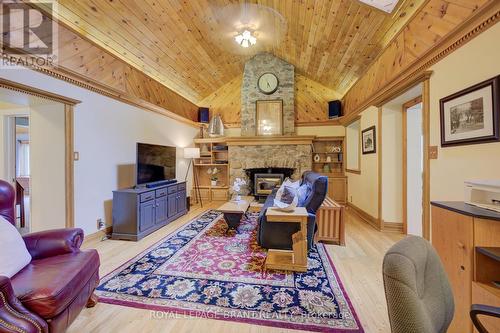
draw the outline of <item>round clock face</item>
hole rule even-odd
[[[259,77],[258,82],[258,87],[261,92],[265,94],[270,94],[274,93],[277,89],[279,84],[278,79],[275,74],[269,73],[265,73]]]

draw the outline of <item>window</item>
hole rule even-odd
[[[360,120],[359,118],[351,123],[346,127],[346,171],[351,172],[359,173],[360,171]]]

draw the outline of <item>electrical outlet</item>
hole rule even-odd
[[[101,219],[103,218],[98,218],[97,221],[97,226],[98,230],[101,230],[105,228],[105,224],[103,220]]]

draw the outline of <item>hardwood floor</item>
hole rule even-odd
[[[389,247],[397,241],[403,238],[403,235],[379,232],[360,220],[358,216],[347,211],[346,218],[346,247],[330,245],[326,246],[356,311],[366,332],[390,332],[387,314],[381,271],[383,255]],[[249,333],[300,332],[295,330],[291,330],[201,318],[189,317],[180,315],[159,319],[153,317],[151,311],[120,306],[98,303],[93,309],[84,309],[68,331],[70,333],[95,332],[118,332],[122,333],[151,332],[194,332],[215,333],[224,332]],[[101,262],[100,275],[104,276],[122,264],[161,239],[207,209],[218,207],[221,203],[212,203],[200,208],[194,208],[185,216],[138,242],[119,241],[113,240],[101,241],[93,239],[84,242],[83,248],[96,248],[100,254]]]

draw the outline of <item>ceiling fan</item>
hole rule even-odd
[[[262,51],[268,51],[279,44],[286,33],[287,25],[285,18],[279,12],[272,8],[258,4],[241,3],[222,6],[212,6],[211,11],[211,15],[205,19],[214,27],[210,31],[210,37],[217,45],[220,48],[235,54],[255,54]]]

